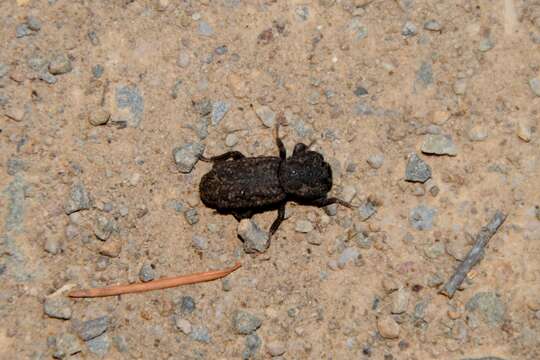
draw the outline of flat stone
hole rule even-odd
[[[458,151],[456,146],[453,141],[451,135],[427,135],[425,139],[421,149],[423,153],[429,154],[442,155],[456,156]]]
[[[222,101],[216,101],[212,103],[211,121],[213,126],[217,126],[225,116],[226,114],[229,110],[230,106],[228,102]]]
[[[468,132],[468,137],[470,141],[476,142],[480,142],[486,140],[488,136],[488,132],[486,128],[482,126],[478,125],[474,125],[476,126],[471,127]]]
[[[197,209],[195,208],[190,208],[184,212],[184,217],[186,220],[188,224],[193,225],[199,222],[199,218]]]
[[[92,201],[83,184],[77,181],[72,187],[70,192],[70,196],[66,203],[64,207],[65,211],[68,215],[77,211],[89,209],[92,205]]]
[[[427,230],[432,229],[435,218],[437,214],[437,210],[435,208],[431,208],[425,205],[419,205],[411,210],[409,217],[409,222],[412,227],[418,230]]]
[[[346,185],[348,186],[344,186],[341,192],[341,196],[343,201],[350,203],[356,195],[357,191],[355,187],[350,185]]]
[[[442,26],[440,22],[436,20],[432,19],[427,21],[424,24],[424,29],[431,31],[440,31],[442,30]]]
[[[481,40],[478,47],[479,51],[484,52],[486,52],[492,49],[495,45],[495,44],[491,38],[487,37]]]
[[[408,305],[410,296],[410,291],[405,288],[401,287],[403,288],[400,288],[396,291],[392,293],[392,308],[391,310],[392,314],[401,314],[406,312],[407,310]]]
[[[453,90],[456,95],[463,95],[466,93],[467,85],[467,81],[464,79],[459,79],[455,81],[453,85]]]
[[[354,262],[359,259],[360,255],[359,251],[355,248],[353,247],[349,247],[345,249],[344,249],[342,253],[340,255],[337,261],[337,266],[342,269],[343,268],[350,262]]]
[[[94,233],[96,237],[100,240],[105,241],[112,235],[113,231],[115,231],[116,227],[114,220],[108,218],[103,216],[98,216],[94,230]]]
[[[466,309],[477,314],[482,321],[491,326],[499,326],[503,324],[505,318],[506,306],[498,295],[493,292],[479,292],[469,299],[466,305]]]
[[[416,154],[412,152],[409,156],[408,162],[406,167],[405,176],[405,180],[412,182],[417,182],[424,183],[431,178],[432,174],[431,167],[425,162]]]
[[[78,353],[82,351],[82,344],[78,338],[72,334],[66,333],[56,336],[56,342],[55,351],[53,357],[57,359],[63,359],[67,357]]]
[[[377,169],[381,168],[384,162],[384,155],[382,154],[376,154],[372,155],[367,158],[367,162],[373,169]]]
[[[251,334],[257,330],[262,324],[262,320],[258,317],[252,314],[242,310],[237,310],[233,315],[233,327],[238,334],[247,335]]]
[[[285,354],[286,350],[285,344],[283,342],[279,341],[271,341],[266,344],[266,349],[268,354],[273,357],[281,356],[281,355]]]
[[[540,78],[532,78],[530,79],[529,80],[529,85],[531,90],[535,96],[540,97]]]
[[[119,239],[115,239],[113,238],[105,242],[100,246],[99,253],[102,255],[113,258],[117,257],[120,255],[122,248],[122,243]]]
[[[208,328],[207,328],[203,326],[193,326],[190,335],[191,339],[198,342],[204,343],[208,343],[212,340],[211,339]]]
[[[192,330],[192,326],[190,322],[187,320],[179,316],[176,316],[175,319],[175,324],[176,328],[186,335],[188,335],[190,334]]]
[[[173,158],[177,168],[180,172],[185,174],[190,173],[204,151],[205,147],[202,143],[188,143],[184,145],[173,149]]]
[[[237,135],[233,133],[229,134],[228,134],[225,139],[225,145],[229,147],[233,147],[237,144],[239,140]]]
[[[44,311],[46,315],[52,318],[67,320],[71,319],[72,313],[71,303],[68,298],[60,297],[50,297],[45,299],[44,306]]]
[[[34,33],[29,27],[26,23],[21,24],[17,25],[16,30],[16,36],[17,38],[21,38],[27,36],[33,35]]]
[[[71,62],[67,56],[65,55],[58,55],[51,60],[49,64],[49,72],[53,75],[60,75],[68,73],[72,71],[72,66]]]
[[[358,209],[357,211],[361,221],[365,221],[375,214],[377,210],[376,206],[372,202],[368,200],[368,201],[364,202]]]
[[[32,30],[32,31],[36,31],[36,32],[41,30],[41,23],[39,19],[33,16],[28,16],[26,20],[26,22],[28,26],[28,28]]]
[[[109,326],[110,320],[109,316],[103,316],[98,318],[74,324],[74,328],[78,335],[83,341],[87,341],[95,338],[106,332]]]
[[[387,339],[395,339],[399,337],[400,327],[391,316],[383,315],[377,321],[377,327],[381,336]]]
[[[19,122],[23,120],[25,116],[26,112],[24,108],[25,107],[9,107],[4,113],[5,116],[14,121]]]
[[[123,86],[121,85],[116,87],[116,91],[115,96],[116,100],[116,104],[119,110],[119,113],[115,115],[114,121],[120,123],[124,122],[128,126],[136,128],[139,126],[143,118],[144,110],[144,99],[138,87],[134,86]]]
[[[238,223],[237,232],[238,236],[244,241],[244,251],[247,253],[253,253],[257,252],[261,253],[266,251],[268,247],[270,242],[268,233],[260,229],[258,225],[250,219],[243,219]]]
[[[89,351],[93,353],[99,357],[103,357],[106,355],[110,348],[110,341],[108,336],[109,335],[105,333],[101,335],[87,341],[86,344],[89,350]]]
[[[274,127],[275,123],[276,115],[274,111],[270,108],[267,106],[263,105],[255,109],[255,111],[257,115],[262,122],[264,126],[270,128]]]
[[[308,233],[312,231],[313,229],[313,225],[310,221],[306,220],[298,220],[296,223],[295,227],[295,231],[297,232],[304,233]]]

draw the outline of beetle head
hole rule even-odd
[[[332,173],[330,165],[326,162],[321,154],[317,152],[308,150],[308,146],[299,142],[294,149],[293,155],[288,158],[282,163],[279,176],[281,185],[286,193],[302,199],[309,200],[320,198],[325,196],[332,188]]]

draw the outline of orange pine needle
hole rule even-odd
[[[169,288],[183,285],[192,284],[210,281],[222,278],[228,275],[242,266],[238,261],[233,267],[226,269],[211,271],[160,279],[144,283],[137,283],[125,285],[117,285],[108,287],[83,290],[77,290],[69,292],[68,296],[73,298],[94,297],[102,297],[119,295],[123,294],[143,292]]]

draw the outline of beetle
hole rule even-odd
[[[277,217],[272,224],[269,230],[269,236],[273,235],[285,218],[285,210],[287,202],[292,201],[304,205],[321,207],[336,203],[352,209],[352,205],[340,199],[326,196],[333,186],[331,166],[324,160],[323,155],[315,151],[309,150],[309,146],[303,143],[297,143],[291,156],[287,157],[285,146],[279,136],[279,120],[275,127],[275,140],[280,156],[267,156],[247,157],[238,151],[232,151],[208,158],[202,155],[199,156],[200,160],[213,163],[212,169],[202,177],[199,186],[199,191],[202,202],[208,207],[214,209],[223,214],[231,214],[239,221],[243,219],[250,218],[257,213],[274,210],[278,210]]]

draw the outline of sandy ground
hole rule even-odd
[[[508,359],[540,359],[540,159],[540,2],[532,0],[458,1],[386,0],[253,1],[239,0],[195,1],[57,1],[5,0],[0,2],[0,307],[0,352],[2,358],[159,359],[460,359],[493,356]],[[338,207],[336,212],[288,204],[288,216],[263,255],[245,254],[234,217],[217,214],[199,201],[198,182],[211,165],[199,161],[188,175],[178,171],[172,150],[190,143],[202,143],[208,156],[234,149],[250,156],[278,154],[269,125],[282,112],[289,122],[282,130],[287,149],[312,140],[334,169],[333,194],[376,209],[368,219],[364,212]],[[99,299],[67,300],[66,289],[114,284],[227,267],[238,259],[244,266],[225,280],[151,293]],[[437,292],[470,247],[474,236],[498,209],[509,216],[487,247],[484,258],[451,300]],[[406,181],[406,167],[413,152],[432,170],[426,183]],[[422,153],[425,142],[435,138],[442,142],[442,155]],[[252,219],[266,230],[277,214],[268,212]]]

